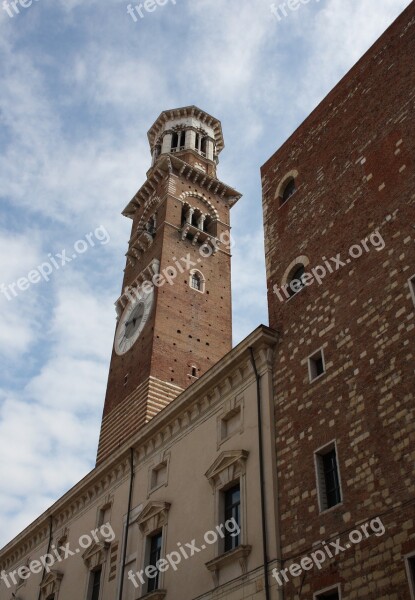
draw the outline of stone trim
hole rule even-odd
[[[64,495],[7,545],[0,554],[0,569],[8,570],[13,565],[43,544],[47,544],[49,533],[49,518],[53,515],[54,531],[61,529],[74,517],[86,509],[99,498],[105,497],[116,484],[129,476],[130,468],[130,461],[129,447],[136,446],[134,464],[138,465],[168,442],[174,440],[220,402],[233,394],[235,389],[240,393],[253,382],[254,375],[248,351],[248,347],[254,347],[258,370],[261,375],[272,370],[273,348],[277,342],[277,333],[262,324],[229,353],[216,365],[184,391],[158,415],[144,428],[123,447],[89,473],[86,477]]]
[[[245,474],[246,470],[246,461],[249,455],[249,452],[245,450],[239,450],[237,451],[228,451],[222,452],[205,474],[211,485],[213,490],[223,487]]]
[[[136,521],[143,535],[147,536],[161,528],[167,524],[168,514],[171,504],[166,502],[157,502],[149,501],[137,518]]]
[[[143,596],[142,597],[141,595],[139,600],[162,600],[165,598],[167,591],[165,590],[159,589],[161,590],[156,590],[152,592],[148,593]]]
[[[219,577],[220,569],[230,563],[238,561],[241,568],[241,575],[246,575],[248,570],[247,567],[247,560],[252,548],[250,545],[241,545],[236,548],[221,555],[205,563],[206,568],[211,572],[215,587],[219,587]]]
[[[59,590],[64,574],[57,570],[52,569],[45,577],[40,585],[41,600],[47,599],[50,595],[54,594],[56,600],[58,599]]]

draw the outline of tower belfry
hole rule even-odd
[[[97,461],[102,461],[123,444],[140,428],[225,355],[232,347],[230,209],[242,195],[218,179],[216,173],[219,154],[225,146],[220,121],[194,106],[162,112],[148,133],[152,162],[145,182],[123,211],[123,215],[132,220],[131,236],[129,241],[121,295],[116,302],[117,324],[106,395]]]

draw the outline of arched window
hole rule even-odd
[[[281,204],[285,203],[296,191],[296,185],[295,180],[294,178],[290,178],[290,180],[286,183],[281,196]]]
[[[174,134],[173,132],[172,138],[171,149],[176,151],[179,144],[179,135],[176,131]]]
[[[172,136],[172,140],[171,147],[172,151],[178,151],[184,149],[185,145],[185,138],[186,134],[185,130],[181,130],[183,131],[174,132]]]
[[[201,291],[201,286],[202,284],[200,275],[197,272],[192,274],[191,285],[192,288],[197,290],[200,291]]]
[[[207,146],[207,138],[205,137],[203,137],[201,141],[201,151],[202,155],[206,156]]]
[[[287,282],[288,288],[288,292],[290,297],[294,296],[297,293],[304,287],[303,277],[305,273],[305,268],[303,264],[299,264],[294,267],[294,269]]]
[[[156,232],[156,220],[155,216],[152,216],[148,221],[145,227],[147,231],[150,235],[154,236]]]
[[[190,279],[189,283],[191,288],[199,292],[204,293],[205,284],[205,280],[201,272],[197,271],[198,270],[193,270],[190,274]]]

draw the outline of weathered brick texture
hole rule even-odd
[[[321,570],[310,570],[303,577],[291,578],[285,587],[286,600],[312,598],[315,592],[340,582],[342,599],[369,598],[379,600],[411,600],[403,556],[415,551],[415,495],[414,342],[415,308],[407,279],[415,274],[415,178],[414,173],[415,139],[414,113],[415,105],[415,2],[410,6],[262,168],[264,214],[270,326],[280,331],[281,341],[275,363],[275,392],[279,494],[283,553],[286,567],[311,553],[313,544],[337,536],[380,514],[387,531],[384,536],[370,538],[327,561]],[[336,440],[344,502],[329,511],[319,513],[313,452],[332,441]],[[315,281],[287,301],[279,299],[273,288],[281,286],[288,267],[300,255],[308,258],[307,272],[340,254],[346,265],[324,277],[320,285]],[[308,356],[323,347],[327,373],[314,382],[309,383]],[[296,191],[283,205],[275,195],[286,173],[297,170]],[[366,241],[369,250],[356,259],[349,256],[349,249],[369,237],[377,229],[385,243],[383,250]]]
[[[201,251],[201,243],[181,238],[183,204],[188,201],[194,209],[216,214],[216,236],[228,242],[230,234],[230,202],[227,195],[237,193],[230,188],[224,191],[225,185],[217,183],[208,185],[207,178],[197,174],[190,177],[188,172],[181,174],[177,168],[171,168],[162,178],[154,192],[152,200],[141,203],[133,217],[131,239],[152,214],[156,216],[156,231],[153,242],[136,260],[126,262],[122,291],[131,285],[140,273],[156,258],[160,263],[160,273],[173,266],[178,274],[174,279],[155,289],[155,297],[151,316],[139,338],[126,354],[119,356],[113,351],[110,368],[98,454],[98,462],[109,456],[114,449],[122,446],[129,437],[196,380],[193,368],[198,378],[217,363],[232,348],[231,295],[231,258],[229,244],[219,244],[218,249],[208,257],[206,248]],[[190,285],[189,258],[205,279],[205,293],[196,292]],[[180,157],[193,167],[188,154]],[[198,179],[205,181],[205,185],[197,183]],[[183,273],[177,267],[177,262],[181,265]],[[149,179],[154,173],[154,169],[149,172]],[[183,169],[184,162],[178,165]]]

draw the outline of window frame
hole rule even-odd
[[[222,507],[223,523],[224,523],[233,518],[236,520],[242,534],[241,513],[242,515],[242,498],[241,483],[239,479],[236,483],[232,484],[221,492],[223,496],[222,501]],[[241,545],[241,533],[237,536],[233,536],[226,530],[223,540],[223,552],[225,553],[234,550]],[[228,504],[228,498],[230,493],[235,491],[237,488],[239,495],[239,501]],[[238,519],[235,519],[233,513],[235,508],[237,508]],[[230,509],[231,515],[227,514]],[[230,547],[226,546],[230,543]]]
[[[286,286],[289,297],[287,301],[289,300],[301,292],[306,286],[302,279],[302,278],[306,273],[306,265],[300,262],[293,267],[291,273],[287,276]],[[300,281],[302,285],[297,291],[294,291],[290,284],[294,281]],[[296,276],[301,269],[302,273],[300,277]]]
[[[206,280],[203,274],[200,270],[196,269],[192,269],[189,274],[189,288],[195,292],[197,292],[203,294],[205,293],[206,284]],[[192,283],[195,275],[197,275],[199,279],[200,283],[200,289],[193,287]]]
[[[164,532],[162,528],[146,536],[145,569],[150,566],[156,567],[157,562],[162,558],[164,545]],[[155,592],[161,589],[160,585],[162,572],[157,569],[157,576],[152,578],[146,576],[145,593]],[[155,551],[152,547],[153,541],[158,538],[161,541]],[[152,554],[157,555],[153,563]]]
[[[281,205],[281,206],[287,203],[291,198],[297,191],[296,181],[294,177],[290,176],[292,177],[287,178],[287,179],[282,189],[280,197]],[[286,197],[285,198],[286,193],[289,188],[292,188],[288,196]]]
[[[415,308],[415,274],[408,279],[408,284],[410,291],[412,299]]]
[[[281,178],[276,190],[274,198],[278,201],[278,210],[287,205],[287,204],[296,193],[298,190],[297,179],[299,174],[296,169],[293,169],[288,172]],[[290,197],[283,201],[283,195],[286,188],[289,184],[292,179],[296,186],[296,190]]]
[[[407,573],[407,579],[411,596],[411,600],[415,600],[415,551],[404,556],[406,575]],[[413,563],[413,573],[412,570],[411,563]]]
[[[324,346],[315,351],[307,357],[308,369],[309,379],[309,383],[313,383],[321,378],[325,375],[327,371],[326,366],[326,362],[324,352]],[[313,375],[312,361],[319,353],[322,361],[323,369],[322,373],[317,375]]]
[[[341,584],[339,583],[332,586],[330,586],[326,588],[320,590],[316,592],[314,592],[313,596],[313,600],[324,600],[324,595],[322,598],[321,595],[322,594],[333,592],[333,593],[337,591],[338,596],[338,600],[342,600],[341,589]]]
[[[145,574],[145,569],[149,566],[150,548],[149,544],[152,537],[161,533],[161,555],[163,558],[166,554],[166,545],[168,522],[168,515],[171,504],[167,502],[159,501],[149,501],[143,508],[135,521],[139,526],[140,531],[142,535],[141,552],[141,569]],[[159,571],[158,578],[158,584],[157,591],[163,592],[164,576],[164,571]],[[150,579],[146,575],[146,580],[144,584],[140,584],[141,591],[141,595],[146,595]]]
[[[318,505],[320,514],[326,513],[335,509],[342,505],[344,500],[342,485],[340,468],[339,463],[339,454],[337,446],[337,442],[335,439],[314,451],[315,474],[316,478]],[[338,488],[340,497],[339,502],[328,507],[327,496],[327,488],[324,469],[323,458],[334,450],[335,452],[338,484]],[[321,488],[324,480],[324,490]]]
[[[101,575],[99,577],[98,596],[94,599],[98,600],[102,597],[103,587],[103,577],[104,569],[101,563],[97,568],[93,569],[89,573],[88,600],[94,600],[93,593],[94,595],[95,580],[97,572]]]
[[[247,528],[246,485],[246,464],[249,454],[247,450],[236,450],[234,451],[223,451],[205,474],[211,486],[215,496],[214,509],[214,520],[215,526],[224,525],[225,520],[224,503],[224,492],[239,484],[240,488],[240,526],[239,547],[247,546]],[[225,554],[225,549],[224,538],[218,535],[218,539],[215,544],[215,557],[218,558]]]

